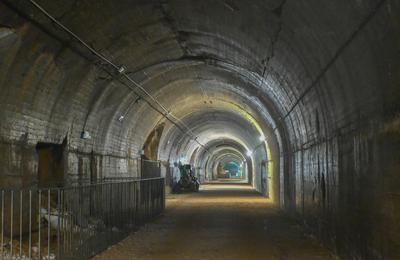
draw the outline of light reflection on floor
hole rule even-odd
[[[332,259],[330,252],[323,248],[314,240],[305,234],[299,225],[281,214],[279,210],[264,197],[260,195],[248,185],[203,185],[201,190],[196,193],[173,194],[167,198],[167,208],[164,214],[140,229],[121,242],[99,255],[94,259],[146,259],[150,260],[165,259],[255,259]]]

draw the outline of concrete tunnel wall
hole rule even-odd
[[[244,118],[265,135],[271,148],[274,202],[301,220],[327,245],[343,256],[370,258],[395,258],[400,256],[400,178],[398,173],[400,150],[400,58],[400,2],[393,0],[351,0],[325,1],[257,0],[249,2],[236,0],[216,1],[110,1],[83,1],[43,0],[39,2],[68,27],[113,61],[127,66],[129,74],[155,96],[178,117],[190,122],[193,112],[203,113],[204,119],[210,106],[220,111],[235,111],[235,119]],[[89,52],[56,27],[25,0],[11,1],[1,0],[0,8],[0,170],[2,186],[28,185],[36,181],[38,157],[35,149],[37,142],[58,143],[67,140],[67,172],[71,175],[87,175],[91,161],[95,161],[98,176],[133,176],[137,175],[134,157],[138,157],[146,138],[156,126],[166,120],[142,99],[134,103],[137,98],[112,69],[105,66]],[[197,147],[170,125],[169,125],[181,152],[192,153]],[[243,131],[236,130],[222,136],[232,140],[237,139],[247,143],[256,143],[258,136],[245,136]],[[207,129],[207,120],[196,121],[202,141],[209,141],[203,129]],[[93,136],[88,141],[79,138],[83,129]],[[171,149],[167,150],[160,157],[168,158]],[[123,123],[116,119],[126,113]]]
[[[197,160],[194,165],[198,166],[198,173],[202,175],[208,174],[207,180],[213,180],[216,176],[216,172],[210,167],[216,163],[214,156],[218,151],[221,145],[226,145],[231,146],[235,136],[239,136],[245,141],[235,140],[241,147],[240,152],[242,155],[252,148],[258,146],[259,140],[252,137],[259,135],[258,130],[246,120],[229,111],[222,111],[214,108],[204,108],[199,112],[190,113],[190,119],[184,120],[185,124],[192,126],[191,131],[197,135],[199,141],[205,145],[205,147],[200,147],[198,156],[196,155]],[[161,140],[159,155],[160,160],[167,160],[177,162],[181,156],[187,154],[186,158],[191,158],[194,151],[197,151],[197,144],[184,135],[180,131],[176,131],[176,127],[167,127],[166,132],[167,132]],[[262,158],[265,158],[265,153],[262,153],[262,149],[257,149],[254,157],[255,161],[254,168],[254,172],[261,172],[261,164]],[[256,178],[254,185],[260,192],[264,193],[267,191],[260,189],[261,184],[258,184],[262,178]],[[207,159],[203,155],[211,155]],[[253,183],[253,179],[249,179],[249,183]],[[251,170],[250,177],[254,176]],[[201,177],[206,179],[206,176]]]

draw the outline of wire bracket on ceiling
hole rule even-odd
[[[126,70],[124,66],[120,66],[118,70],[119,73],[121,74],[125,72]]]
[[[208,152],[210,151],[206,148],[203,144],[199,142],[191,129],[180,119],[175,116],[163,105],[154,97],[142,86],[134,80],[126,73],[127,69],[123,64],[119,66],[114,63],[103,55],[97,51],[90,45],[56,19],[47,11],[43,7],[33,0],[27,0],[31,3],[41,12],[53,22],[70,35],[86,48],[94,55],[107,64],[111,65],[115,70],[136,87],[140,89],[143,93],[159,106],[166,114],[161,113],[162,116],[178,127],[178,129],[188,136],[189,138],[193,140]],[[180,124],[188,130],[186,132],[178,125]],[[135,90],[132,86],[126,85],[128,87],[133,91]],[[120,117],[120,122],[124,119]],[[154,110],[159,111],[151,106]]]

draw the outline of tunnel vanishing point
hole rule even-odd
[[[66,187],[68,183],[84,182],[97,183],[107,179],[135,179],[149,177],[164,177],[166,194],[179,179],[179,164],[191,164],[201,183],[224,180],[249,184],[286,215],[295,218],[325,246],[344,259],[400,259],[400,0],[142,0],[99,1],[91,0],[0,0],[0,185],[2,189],[28,189],[34,187]],[[14,212],[3,223],[11,222],[11,230],[3,227],[5,237],[18,231],[17,219],[26,217],[14,207]],[[233,179],[224,167],[232,163],[241,169]],[[9,208],[7,195],[3,195],[3,210]],[[159,174],[153,175],[145,169],[159,169]],[[21,219],[21,233],[25,225]]]

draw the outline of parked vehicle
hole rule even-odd
[[[198,192],[200,184],[198,180],[195,176],[190,164],[184,164],[186,165],[179,164],[180,176],[181,174],[179,181],[174,185],[173,190],[174,193],[179,193],[183,191],[187,191]]]

